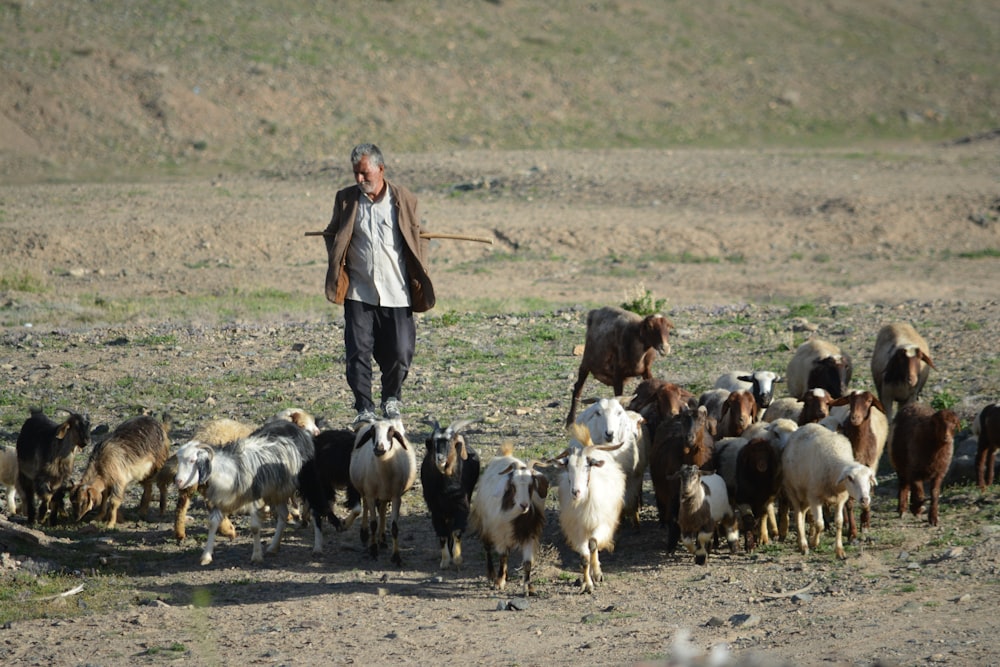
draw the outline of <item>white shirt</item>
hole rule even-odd
[[[404,256],[404,242],[399,228],[391,190],[387,186],[384,196],[378,201],[373,202],[365,195],[360,196],[352,237],[347,255],[347,268],[349,272],[349,287],[345,298],[383,307],[407,307],[411,305]]]

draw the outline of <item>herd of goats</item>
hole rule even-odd
[[[651,375],[654,358],[669,352],[670,321],[662,315],[642,316],[609,306],[588,313],[585,346],[566,421],[569,444],[561,454],[541,462],[515,457],[512,443],[505,443],[485,466],[463,436],[474,420],[460,420],[446,426],[433,422],[419,470],[416,451],[399,419],[377,419],[349,429],[319,429],[310,414],[291,407],[256,427],[225,418],[205,424],[171,455],[169,415],[132,417],[93,447],[88,417],[72,412],[59,422],[34,409],[20,430],[16,445],[0,451],[0,483],[7,488],[6,513],[16,514],[16,491],[29,524],[57,523],[68,495],[72,520],[94,518],[113,529],[128,485],[143,485],[139,513],[147,515],[154,487],[159,487],[161,515],[169,486],[179,489],[173,535],[183,541],[188,506],[197,491],[209,508],[208,536],[199,562],[211,564],[217,534],[235,536],[230,514],[249,512],[254,563],[264,560],[260,526],[265,509],[275,517],[276,529],[265,551],[276,553],[291,512],[300,511],[300,521],[314,525],[314,554],[323,553],[323,520],[344,531],[360,516],[361,539],[374,559],[391,539],[391,561],[401,565],[398,522],[402,495],[419,480],[440,549],[442,569],[462,564],[462,536],[476,533],[485,548],[489,581],[499,590],[506,586],[508,556],[520,552],[524,595],[532,594],[531,569],[545,523],[545,502],[551,484],[558,488],[559,522],[567,545],[581,556],[580,592],[591,592],[603,578],[598,552],[611,547],[621,521],[638,525],[644,477],[649,475],[669,551],[682,543],[701,565],[723,541],[735,553],[741,533],[747,550],[786,534],[793,514],[801,553],[816,548],[829,520],[836,528],[835,555],[845,558],[842,536],[845,520],[850,538],[868,526],[875,472],[885,447],[899,480],[898,513],[924,511],[924,481],[929,485],[929,523],[938,525],[940,487],[951,461],[959,418],[949,409],[936,410],[918,399],[933,364],[927,343],[909,323],[889,323],[879,331],[870,363],[875,392],[850,390],[852,361],[833,344],[814,337],[797,348],[782,378],[772,371],[728,372],[700,396]],[[972,429],[978,437],[977,470],[980,489],[992,484],[996,450],[1000,447],[1000,404],[990,404],[978,414]],[[583,387],[589,375],[614,388],[616,398],[594,400],[577,414]],[[91,449],[82,478],[72,482],[74,456]],[[634,395],[623,397],[624,382],[633,376],[641,379]],[[338,490],[345,494],[346,519],[336,514]],[[789,396],[774,398],[775,382],[784,382]]]

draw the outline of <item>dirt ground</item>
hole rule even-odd
[[[746,664],[1000,665],[993,601],[1000,590],[1000,516],[995,492],[980,499],[978,491],[952,496],[937,529],[912,517],[896,518],[891,483],[880,487],[875,521],[894,522],[895,543],[862,542],[840,563],[827,551],[801,557],[790,542],[754,555],[713,556],[707,568],[695,567],[687,554],[666,554],[654,509],[646,506],[641,530],[622,529],[615,552],[602,557],[607,578],[593,596],[576,593],[576,561],[559,536],[554,495],[537,576],[541,595],[516,609],[517,590],[491,591],[477,539],[469,537],[462,571],[439,571],[436,543],[418,489],[407,495],[402,528],[404,566],[368,560],[355,533],[328,533],[323,556],[311,555],[311,531],[291,531],[278,555],[252,567],[245,518],[235,542],[221,541],[211,567],[197,566],[204,514],[195,512],[187,543],[175,546],[161,524],[129,522],[116,533],[85,538],[99,554],[82,579],[121,564],[130,572],[117,611],[66,618],[59,606],[77,604],[71,597],[54,601],[50,618],[14,623],[0,631],[0,656],[5,664],[361,664],[619,665],[666,661],[679,637],[689,635],[695,655],[721,643]],[[388,176],[417,191],[428,230],[488,236],[494,245],[435,240],[432,263],[440,313],[486,305],[501,311],[529,300],[562,305],[620,303],[641,284],[667,301],[681,330],[711,326],[717,312],[762,304],[814,302],[852,305],[844,325],[871,334],[887,316],[932,318],[939,348],[951,356],[952,382],[962,385],[966,420],[977,405],[1000,399],[996,328],[1000,316],[1000,167],[996,139],[946,146],[885,146],[859,151],[666,151],[480,152],[391,156]],[[101,321],[75,325],[76,297],[201,295],[272,289],[300,295],[319,291],[325,269],[321,241],[302,234],[325,227],[335,189],[350,181],[347,165],[331,162],[266,174],[130,184],[57,184],[6,186],[0,189],[0,267],[42,278],[45,292],[4,292],[6,319],[25,319],[5,329],[0,374],[14,391],[32,391],[26,376],[40,352],[18,344],[30,316],[47,308],[66,311],[64,330],[102,331]],[[190,354],[191,373],[233,344],[255,346],[255,332],[247,325],[228,336],[196,338],[212,348]],[[329,313],[296,314],[283,324],[306,344],[323,347]],[[44,354],[49,368],[87,354],[97,366],[102,354],[82,343]],[[551,411],[507,418],[533,420],[538,430],[558,428]],[[138,373],[147,360],[120,356],[112,373]],[[488,458],[496,445],[482,432],[471,441]],[[3,563],[9,569],[46,566],[20,561],[16,552]],[[188,329],[217,326],[208,315]],[[571,381],[552,390],[563,401]],[[976,326],[950,328],[950,322],[972,320]],[[232,354],[226,364],[254,363]]]

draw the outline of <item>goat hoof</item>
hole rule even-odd
[[[200,558],[200,563],[202,566],[206,566],[212,563],[213,559],[212,554],[205,554]]]
[[[402,560],[401,555],[397,553],[392,555],[391,560],[392,563],[398,566],[402,566]]]
[[[707,556],[703,555],[696,555],[695,558],[695,563],[698,565],[706,565],[707,563]]]

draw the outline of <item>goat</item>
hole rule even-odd
[[[888,437],[889,428],[883,405],[870,391],[856,391],[833,401],[831,407],[847,406],[849,411],[841,418],[831,415],[836,427],[851,443],[855,460],[869,467],[876,472]],[[855,539],[858,531],[854,516],[853,499],[848,499],[846,506],[849,539]],[[860,521],[862,529],[870,528],[871,511],[869,507],[862,509]]]
[[[804,424],[791,434],[782,454],[781,460],[784,492],[796,516],[800,551],[805,555],[810,548],[817,548],[820,534],[824,531],[823,506],[832,503],[836,531],[835,554],[838,559],[846,558],[842,538],[844,507],[849,496],[865,507],[871,503],[871,489],[876,483],[874,472],[868,467],[854,460],[851,444],[846,437],[819,424]],[[811,511],[812,521],[808,543],[805,534],[805,516],[807,511]]]
[[[89,446],[91,442],[90,424],[88,416],[70,412],[64,421],[57,423],[44,415],[40,409],[33,408],[29,417],[22,425],[16,443],[18,470],[16,487],[23,500],[28,524],[43,523],[48,515],[50,525],[56,525],[59,513],[63,507],[63,498],[70,487],[75,453]],[[40,499],[36,514],[35,498]]]
[[[711,460],[714,441],[708,430],[708,411],[702,406],[694,410],[686,408],[675,418],[661,423],[655,432],[649,455],[649,470],[656,499],[660,524],[667,528],[667,550],[673,553],[679,538],[679,531],[676,521],[679,490],[676,474],[684,463],[702,467]]]
[[[981,493],[985,493],[986,487],[992,485],[994,481],[996,451],[1000,448],[1000,404],[994,403],[984,407],[974,420],[972,431],[977,435],[977,446],[976,463],[978,487]]]
[[[462,431],[477,420],[457,420],[444,429],[436,420],[429,423],[434,428],[426,440],[426,452],[420,468],[420,477],[423,496],[431,517],[433,527],[438,538],[441,558],[439,568],[444,569],[454,565],[457,569],[462,563],[461,538],[468,525],[472,494],[480,475],[481,463],[478,453],[468,446]]]
[[[115,529],[118,519],[118,514],[128,484],[138,481],[143,487],[139,508],[140,517],[147,517],[154,483],[169,454],[169,440],[170,416],[165,414],[162,422],[151,416],[140,416],[129,419],[119,425],[109,437],[93,448],[80,482],[73,487],[70,493],[74,519],[78,522],[94,508],[101,508],[96,520],[106,522],[107,529]],[[166,500],[161,489],[161,508]]]
[[[899,489],[897,511],[900,516],[904,515],[907,503],[913,516],[919,516],[923,512],[924,492],[924,479],[930,484],[930,507],[927,520],[931,526],[938,526],[940,489],[951,462],[954,449],[954,435],[959,425],[959,419],[953,411],[945,409],[935,411],[931,406],[912,401],[901,408],[894,419],[889,438],[889,452],[891,462],[897,473]]]
[[[190,439],[208,446],[221,447],[249,436],[254,430],[254,426],[229,418],[220,418],[208,422],[199,427]],[[182,543],[186,538],[187,513],[193,496],[197,490],[196,485],[187,488],[179,489],[175,512],[173,533],[176,540]],[[167,459],[161,468],[156,479],[161,501],[160,508],[161,516],[165,511],[164,499],[167,487],[176,482],[178,461],[176,452]],[[236,530],[228,516],[223,515],[217,532],[230,539],[236,538]]]
[[[774,384],[784,382],[784,378],[771,371],[758,370],[753,372],[735,371],[725,373],[716,379],[715,387],[734,391],[744,390],[749,391],[753,394],[761,415],[769,407],[773,399]]]
[[[613,387],[615,396],[623,396],[625,380],[632,377],[652,378],[651,367],[657,355],[667,355],[670,351],[669,334],[674,324],[660,313],[643,317],[621,308],[608,306],[588,312],[585,345],[576,382],[572,391],[570,409],[565,421],[567,427],[574,423],[577,404],[587,378],[590,373],[600,382]]]
[[[627,518],[635,528],[639,528],[639,512],[641,507],[643,479],[648,461],[648,439],[641,414],[624,408],[618,400],[603,398],[592,404],[577,416],[576,423],[584,425],[589,430],[591,442],[595,444],[615,444],[622,445],[610,451],[612,457],[626,475],[623,510],[623,517]]]
[[[924,385],[934,365],[930,356],[927,341],[908,323],[893,323],[883,326],[878,332],[871,359],[871,370],[873,382],[879,399],[884,406],[887,418],[892,424],[894,409],[894,402],[904,405],[918,399]]]
[[[4,446],[0,450],[0,483],[5,487],[5,503],[7,510],[7,515],[12,516],[16,514],[16,488],[18,469],[17,455],[16,448]]]
[[[280,421],[265,425],[250,435],[217,449],[192,439],[177,451],[178,468],[175,480],[179,489],[199,487],[210,507],[208,538],[200,560],[203,566],[212,563],[216,534],[224,516],[244,508],[249,509],[252,540],[252,563],[263,562],[259,500],[275,509],[276,525],[275,533],[267,549],[268,554],[277,553],[288,516],[286,504],[296,491],[297,477],[305,461],[314,456],[314,443],[312,434],[292,422]]]
[[[675,416],[686,406],[697,408],[694,394],[676,384],[655,378],[640,381],[633,397],[626,406],[628,410],[638,413],[644,418],[646,430],[650,433],[654,433],[659,423]]]
[[[358,429],[349,469],[351,483],[361,495],[362,505],[361,541],[368,544],[369,553],[372,559],[377,559],[379,545],[384,547],[388,507],[391,502],[391,515],[388,520],[392,538],[392,563],[402,565],[398,536],[398,524],[402,495],[412,487],[416,479],[417,467],[414,449],[407,439],[400,419],[380,419],[362,426]]]
[[[852,378],[853,368],[851,358],[837,346],[827,341],[814,338],[801,343],[789,363],[785,375],[787,387],[790,396],[802,399],[808,390],[819,387],[824,389],[835,399],[845,394]]]
[[[569,546],[580,555],[582,564],[581,593],[593,593],[595,582],[604,581],[599,558],[599,549],[613,550],[615,534],[622,512],[626,481],[625,473],[612,457],[611,451],[624,447],[624,442],[607,445],[596,445],[591,442],[589,430],[583,424],[574,424],[570,429],[571,442],[568,448],[554,459],[561,468],[559,482],[560,525]]]
[[[699,565],[707,564],[709,545],[712,541],[718,527],[723,530],[731,552],[735,554],[738,543],[738,532],[735,515],[729,501],[726,484],[722,477],[716,474],[703,474],[696,465],[682,465],[677,474],[679,481],[679,511],[678,520],[682,542],[695,557],[695,563]]]
[[[321,430],[314,440],[315,456],[304,463],[298,478],[299,492],[308,505],[313,520],[314,538],[313,554],[321,555],[323,542],[322,521],[324,516],[338,532],[349,529],[360,512],[361,496],[350,480],[350,463],[357,433],[348,429]],[[345,506],[350,510],[347,521],[342,521],[333,511],[338,487],[346,490]]]
[[[725,480],[730,503],[734,509],[740,508],[746,552],[754,551],[757,543],[767,544],[771,541],[767,525],[775,523],[774,504],[781,489],[780,455],[777,445],[778,435],[766,430],[750,439],[743,437],[725,438],[716,443],[713,457],[714,469]]]
[[[525,598],[536,593],[531,578],[534,555],[538,550],[545,521],[545,501],[549,486],[547,477],[535,469],[535,461],[528,464],[513,456],[513,443],[505,442],[498,453],[484,469],[471,502],[471,522],[483,545],[486,555],[488,580],[495,589],[502,591],[506,586],[509,553],[519,548],[522,559],[522,578]],[[499,568],[494,567],[494,555],[499,555]]]

